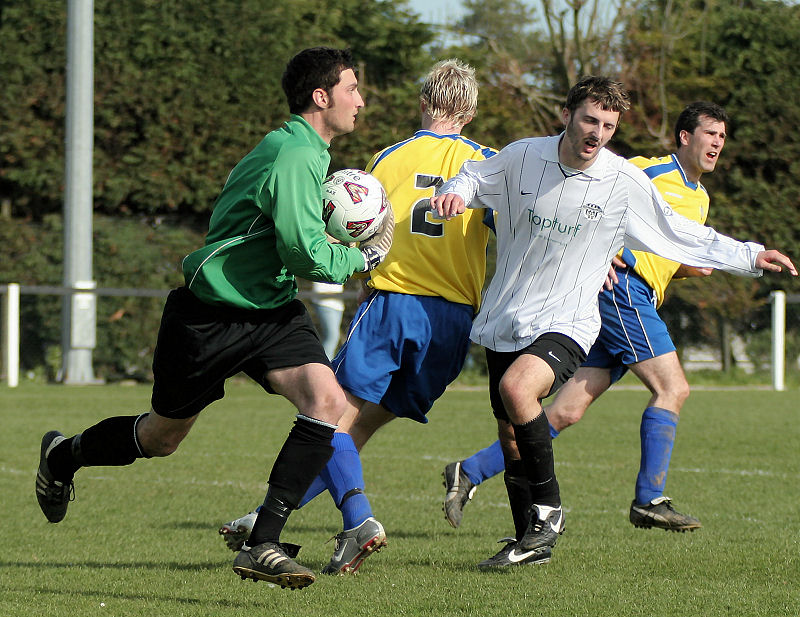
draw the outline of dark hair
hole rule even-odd
[[[302,51],[295,55],[288,63],[282,77],[281,84],[287,98],[290,112],[296,114],[304,112],[312,105],[312,94],[316,89],[320,88],[328,92],[339,82],[342,71],[354,68],[351,51],[347,49],[337,49],[326,47],[314,47]]]
[[[622,83],[603,76],[588,76],[583,78],[570,89],[566,99],[565,108],[572,113],[587,99],[591,99],[600,105],[603,110],[624,113],[630,108],[629,96]]]
[[[684,130],[692,134],[699,125],[701,116],[706,116],[719,122],[723,122],[727,126],[729,119],[728,115],[724,108],[714,103],[703,101],[698,101],[687,105],[678,117],[675,127],[675,140],[677,149],[681,147],[680,134]]]

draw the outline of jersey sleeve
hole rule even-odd
[[[365,170],[368,173],[373,173],[373,170],[377,161],[383,153],[385,151],[381,149],[381,151],[372,156],[372,157],[366,165]]]
[[[648,251],[677,262],[696,267],[710,267],[738,275],[756,277],[762,275],[762,270],[755,267],[757,254],[765,249],[762,245],[750,242],[741,242],[719,233],[715,230],[680,215],[669,206],[646,175],[631,164],[626,170],[630,179],[629,209],[625,233],[625,246],[630,249]]]
[[[454,193],[460,196],[468,208],[487,208],[495,211],[501,202],[501,197],[505,192],[506,180],[506,168],[510,158],[508,152],[509,148],[505,148],[495,155],[480,161],[470,160],[464,162],[458,174],[446,182],[437,190],[437,194]]]
[[[327,282],[342,283],[355,271],[360,271],[364,266],[364,260],[358,249],[328,242],[323,221],[321,217],[322,207],[321,187],[325,170],[316,164],[318,156],[312,149],[296,148],[288,152],[282,152],[276,161],[270,180],[263,190],[271,192],[272,216],[275,223],[277,250],[284,264],[291,273],[306,279]]]

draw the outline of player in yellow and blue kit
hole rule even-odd
[[[461,370],[469,348],[469,332],[478,307],[485,275],[486,247],[490,230],[483,222],[483,210],[476,210],[449,221],[432,217],[429,200],[438,186],[458,172],[465,160],[482,160],[496,153],[459,134],[476,112],[478,88],[472,68],[454,59],[437,63],[425,78],[420,95],[422,126],[414,135],[377,153],[366,168],[381,181],[393,206],[395,224],[392,249],[380,267],[370,272],[369,294],[357,310],[342,348],[331,363],[351,405],[333,437],[334,455],[301,502],[306,503],[327,488],[343,516],[343,531],[336,536],[336,549],[324,573],[335,574],[355,571],[368,555],[386,544],[384,528],[374,517],[364,487],[359,451],[376,430],[397,416],[425,423],[428,411]],[[247,536],[250,514],[222,526],[220,532],[232,549]]]
[[[699,519],[675,511],[664,491],[680,411],[689,393],[689,387],[667,327],[656,311],[663,301],[665,289],[674,278],[708,275],[712,270],[691,268],[649,253],[625,250],[621,254],[627,268],[617,268],[618,282],[600,294],[600,307],[603,327],[582,368],[575,376],[572,386],[561,391],[547,411],[553,431],[559,431],[579,420],[591,402],[622,376],[629,367],[653,394],[642,416],[640,430],[641,460],[629,516],[631,523],[644,528],[658,527],[675,531],[691,531],[701,526]],[[642,168],[676,212],[704,224],[708,214],[709,196],[699,181],[702,174],[713,171],[726,139],[727,113],[717,105],[699,102],[690,105],[679,115],[675,132],[677,152],[654,160],[638,156],[630,161]]]
[[[637,527],[656,527],[676,531],[693,530],[701,526],[699,519],[676,512],[663,494],[680,410],[689,393],[689,387],[667,328],[656,311],[663,301],[665,289],[674,278],[710,275],[711,269],[691,268],[649,253],[624,249],[621,255],[624,265],[616,268],[618,282],[600,294],[601,331],[582,366],[562,388],[546,411],[553,436],[582,417],[589,405],[629,369],[653,392],[640,424],[641,460],[629,519]],[[725,142],[728,118],[724,109],[712,103],[696,102],[687,106],[679,116],[675,129],[676,152],[660,158],[635,157],[630,161],[645,171],[665,199],[677,213],[705,224],[710,198],[699,181],[702,174],[713,171]],[[498,441],[467,459],[448,465],[445,471],[448,491],[444,510],[452,526],[459,525],[464,507],[481,481],[503,470],[503,455]],[[525,500],[525,485],[520,483],[520,499]],[[515,521],[515,526],[524,526],[526,521]]]
[[[377,153],[366,168],[382,181],[392,203],[401,203],[402,223],[395,231],[394,250],[371,276],[368,285],[374,291],[358,310],[343,348],[333,362],[337,377],[351,394],[380,405],[396,416],[427,422],[425,415],[447,386],[460,372],[469,347],[468,335],[474,313],[478,309],[485,272],[486,252],[489,230],[482,220],[483,211],[476,211],[462,221],[434,220],[430,212],[429,199],[436,186],[456,173],[465,159],[484,159],[495,152],[454,133],[422,129],[409,139]]]

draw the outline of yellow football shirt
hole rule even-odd
[[[394,210],[395,224],[393,243],[387,257],[370,275],[370,285],[376,289],[400,293],[441,297],[449,301],[471,305],[478,311],[485,276],[486,252],[489,230],[482,222],[485,211],[468,209],[464,214],[448,221],[435,218],[430,210],[430,200],[437,186],[455,175],[465,160],[482,160],[496,154],[495,150],[480,145],[460,135],[443,135],[421,129],[410,138],[378,152],[369,163],[366,170],[376,176],[383,185]]]
[[[710,200],[707,191],[701,184],[688,181],[674,153],[667,156],[655,158],[635,157],[629,161],[645,172],[674,211],[688,218],[704,224],[707,218]],[[646,252],[624,250],[623,257],[656,293],[659,307],[663,301],[666,288],[671,281],[680,264]],[[633,256],[634,264],[631,263],[630,255]]]

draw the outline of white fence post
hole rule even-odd
[[[770,295],[772,306],[772,381],[773,389],[777,391],[785,391],[785,386],[784,378],[785,376],[785,328],[786,294],[784,291],[772,291]]]
[[[19,380],[19,350],[20,338],[19,334],[20,320],[19,310],[20,292],[20,284],[10,283],[6,286],[4,313],[5,318],[3,326],[3,364],[5,369],[8,387],[17,387]]]

